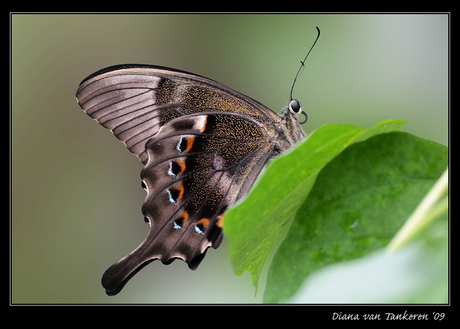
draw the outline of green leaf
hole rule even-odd
[[[267,167],[265,174],[261,174],[248,195],[229,211],[225,214],[224,227],[224,234],[228,237],[230,260],[235,274],[239,275],[246,271],[250,272],[253,284],[257,288],[260,273],[270,251],[285,226],[294,216],[307,197],[315,181],[318,174],[326,165],[346,148],[354,143],[360,142],[379,134],[399,131],[406,122],[402,120],[387,120],[379,123],[370,128],[362,128],[354,125],[338,124],[329,124],[321,127],[313,132],[302,142],[290,152],[273,160]]]
[[[386,246],[415,208],[446,168],[447,164],[447,147],[406,133],[392,133],[374,137],[349,147],[331,162],[321,171],[309,196],[297,213],[288,233],[273,259],[268,275],[264,298],[264,302],[275,303],[291,296],[297,291],[306,277],[315,270],[329,264],[354,259]]]
[[[390,253],[385,249],[381,249],[371,254],[352,261],[336,263],[317,270],[307,277],[299,290],[288,302],[295,303],[378,303],[420,303],[427,304],[448,302],[448,239],[447,212],[443,219],[436,221],[426,232],[425,237],[419,238],[396,252]]]

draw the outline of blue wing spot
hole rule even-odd
[[[195,232],[200,234],[204,234],[204,232],[196,225],[193,227],[195,228]]]
[[[169,201],[172,203],[176,204],[176,200],[173,199],[175,198],[173,198],[170,190],[166,190],[167,194],[168,192]]]
[[[168,170],[167,173],[172,176],[176,177],[176,176],[173,171],[173,164],[170,160],[170,164],[169,162],[170,165]]]
[[[180,152],[182,152],[181,146],[184,136],[181,136],[179,141],[176,147],[176,149]]]
[[[173,223],[173,228],[177,230],[178,229],[182,229],[185,222],[187,221],[188,217],[189,216],[187,211],[183,211],[177,218]]]

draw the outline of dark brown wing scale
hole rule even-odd
[[[209,247],[217,248],[222,240],[222,223],[225,210],[246,193],[263,167],[271,157],[288,148],[305,136],[297,121],[287,114],[281,117],[259,103],[212,80],[185,72],[161,67],[134,65],[127,65],[108,68],[95,73],[83,81],[77,91],[77,100],[86,113],[113,132],[116,137],[125,143],[129,150],[137,155],[145,166],[141,173],[142,185],[148,192],[142,207],[144,218],[150,225],[150,231],[143,243],[134,251],[113,265],[103,274],[102,283],[109,295],[117,294],[129,279],[145,265],[157,258],[167,265],[175,259],[183,259],[193,270],[199,265]]]

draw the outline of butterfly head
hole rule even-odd
[[[301,106],[302,104],[297,99],[293,99],[289,102],[288,107],[288,108],[291,114],[292,114],[298,119],[301,113],[302,114],[305,116],[305,119],[302,121],[299,120],[299,123],[302,124],[306,123],[308,119],[308,118],[307,114],[303,111],[302,112]]]
[[[291,99],[287,106],[280,112],[281,116],[288,117],[297,121],[298,121],[299,124],[303,124],[307,122],[308,118],[307,114],[302,110],[301,106],[302,106],[301,102],[296,99]],[[305,117],[303,121],[299,121],[299,117],[302,113]]]

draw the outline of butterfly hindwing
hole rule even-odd
[[[103,284],[108,292],[117,291],[129,277],[145,264],[156,259],[168,264],[177,258],[186,261],[192,269],[196,268],[203,258],[207,248],[212,247],[217,248],[222,240],[222,225],[224,211],[244,194],[245,182],[249,172],[260,171],[271,151],[271,138],[263,127],[250,119],[232,115],[206,112],[206,114],[190,115],[168,122],[160,130],[146,145],[148,160],[140,175],[148,194],[141,209],[150,226],[150,232],[142,244],[129,255],[108,269],[104,275]],[[252,137],[243,135],[237,131],[244,131]]]

